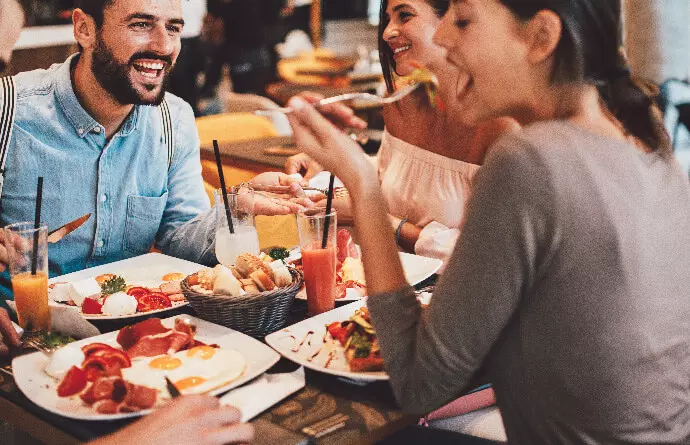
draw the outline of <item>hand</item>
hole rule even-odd
[[[7,356],[9,353],[9,347],[15,348],[20,346],[21,341],[11,322],[8,312],[4,309],[0,307],[0,358]]]
[[[351,201],[349,195],[341,198],[335,198],[332,202],[332,207],[336,210],[337,214],[337,220],[338,226],[345,225],[353,225],[354,221]],[[317,202],[315,206],[325,208],[327,204],[327,200],[324,196],[324,198]]]
[[[14,233],[5,229],[0,229],[0,272],[4,272],[7,268],[10,260],[10,252],[22,249],[22,239]]]
[[[258,175],[251,180],[249,184],[256,184],[268,186],[289,186],[295,184],[299,186],[306,186],[309,184],[305,181],[301,181],[289,176],[288,174],[280,172],[267,172]]]
[[[330,171],[342,179],[350,193],[356,196],[369,185],[379,186],[376,170],[360,146],[336,127],[300,97],[293,97],[288,104],[295,111],[287,115],[292,127],[297,145],[303,151]]]
[[[298,173],[302,174],[305,181],[308,181],[324,170],[322,166],[315,161],[308,155],[304,153],[299,153],[299,154],[291,156],[287,159],[285,166],[285,170],[288,175]]]
[[[352,128],[362,130],[367,127],[367,123],[363,120],[356,116],[351,108],[340,102],[318,107],[320,113],[338,127],[342,129],[347,128]],[[312,105],[316,105],[321,100],[325,98],[323,95],[307,91],[303,91],[295,97],[300,98]]]
[[[207,396],[185,396],[174,400],[164,407],[131,425],[111,435],[90,443],[89,445],[122,445],[134,443],[138,445],[184,445],[188,444],[205,445],[215,445],[247,443],[253,439],[254,431],[252,424],[240,424],[240,412],[236,408],[221,406],[216,398]]]
[[[305,208],[311,207],[315,204],[305,196],[284,197],[280,195],[275,195],[263,192],[255,192],[254,197],[254,215],[272,216],[293,214]]]

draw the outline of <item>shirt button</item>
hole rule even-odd
[[[101,131],[101,127],[97,126],[96,126],[93,131],[97,134],[100,134],[102,130]]]
[[[104,246],[104,242],[102,239],[98,241],[97,246],[98,247],[100,248]]]
[[[100,197],[100,202],[105,203],[107,200],[107,196],[106,194],[102,194]]]
[[[78,131],[78,133],[80,136],[84,134],[85,130],[83,128],[79,128]]]

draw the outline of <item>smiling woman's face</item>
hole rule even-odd
[[[432,70],[436,66],[444,63],[445,51],[431,41],[441,20],[436,14],[433,8],[424,0],[389,0],[386,12],[388,23],[383,34],[383,38],[392,50],[396,74],[403,76],[411,74],[415,67],[415,62]]]
[[[434,38],[435,42],[447,50],[447,61],[456,67],[460,73],[456,90],[456,97],[462,108],[462,118],[465,124],[472,125],[501,116],[516,116],[527,103],[527,96],[533,85],[528,45],[522,36],[525,24],[498,0],[455,0],[451,5],[443,19]]]

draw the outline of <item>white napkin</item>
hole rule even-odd
[[[302,367],[291,373],[275,374],[264,374],[249,384],[236,389],[223,396],[220,400],[221,405],[230,405],[234,406],[240,410],[242,414],[241,421],[246,422],[305,386],[305,379],[304,368]]]
[[[71,336],[77,339],[89,338],[100,334],[99,330],[82,317],[76,307],[58,306],[50,304],[49,306],[51,317],[51,329],[56,332]],[[7,303],[10,308],[16,312],[16,303],[12,300],[8,300]]]

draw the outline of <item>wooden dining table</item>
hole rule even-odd
[[[419,417],[405,414],[397,408],[390,385],[385,381],[367,383],[351,381],[335,376],[305,369],[306,384],[303,389],[290,396],[252,420],[256,430],[256,437],[252,444],[265,445],[273,444],[290,445],[312,444],[327,445],[373,444],[416,422]],[[72,445],[86,442],[112,433],[132,423],[133,419],[108,422],[100,421],[77,421],[53,414],[37,406],[23,395],[10,376],[0,373],[0,420],[28,434],[38,440],[53,445]],[[337,414],[346,419],[340,428],[319,438],[310,437],[301,430]],[[307,318],[306,302],[296,299],[291,309],[287,325]],[[294,371],[299,366],[285,359],[281,360],[269,370],[268,374],[282,373]],[[102,333],[125,326],[121,322],[107,321],[96,325]],[[189,306],[175,310],[177,314],[195,314]],[[426,286],[436,278],[432,277],[418,286]]]

